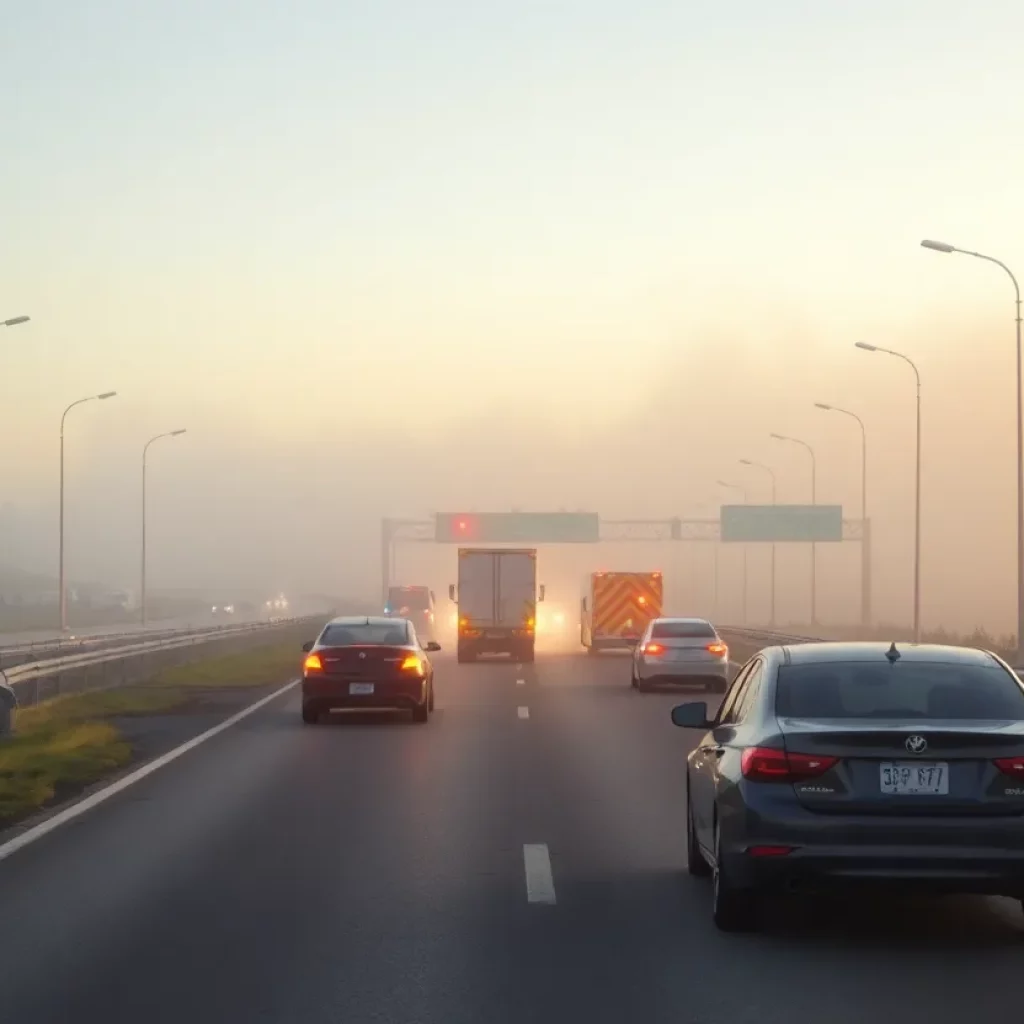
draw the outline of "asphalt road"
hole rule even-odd
[[[677,696],[631,692],[625,659],[551,655],[526,668],[504,663],[459,666],[442,656],[437,671],[438,712],[426,727],[388,718],[307,728],[300,725],[295,690],[70,824],[0,862],[0,1018],[17,1024],[339,1022],[631,1024],[773,1024],[811,1018],[835,1024],[931,1024],[1020,1017],[1024,914],[1010,901],[975,899],[914,902],[792,904],[762,935],[722,936],[711,925],[708,885],[684,874],[682,763],[692,738],[671,726],[667,715]],[[524,864],[530,846],[531,890]]]

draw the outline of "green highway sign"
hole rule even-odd
[[[720,517],[720,535],[723,542],[757,543],[762,542],[837,542],[842,540],[842,505],[722,505]]]
[[[438,513],[435,522],[435,542],[442,543],[595,543],[599,541],[599,516],[591,513]]]

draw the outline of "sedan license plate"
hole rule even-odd
[[[351,683],[349,686],[349,691],[350,695],[372,695],[374,692],[374,684],[370,683]]]
[[[880,784],[882,793],[888,795],[948,795],[949,789],[948,763],[935,762],[923,763],[913,762],[899,762],[895,763],[881,763],[880,768]]]

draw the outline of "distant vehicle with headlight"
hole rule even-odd
[[[436,638],[436,614],[434,593],[429,587],[422,585],[404,585],[389,587],[384,613],[388,617],[405,618],[412,622],[419,636],[432,640]]]
[[[539,637],[558,635],[566,631],[569,624],[568,616],[562,608],[556,604],[551,606],[540,606],[537,610],[536,630]]]

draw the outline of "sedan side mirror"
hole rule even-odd
[[[690,702],[674,707],[671,712],[671,718],[674,725],[678,727],[692,729],[707,730],[712,727],[712,723],[707,720],[707,704],[703,702]]]
[[[424,650],[429,653],[433,653],[440,652],[442,649],[441,645],[435,641],[431,641],[426,644]]]
[[[313,641],[308,641],[302,645],[302,652],[309,653],[314,648],[315,642]]]

